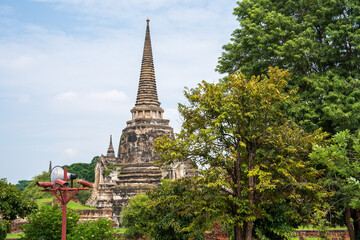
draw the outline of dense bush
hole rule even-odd
[[[35,203],[28,198],[23,196],[25,195],[13,185],[9,183],[7,183],[6,179],[0,179],[0,211],[1,215],[0,224],[0,240],[5,239],[7,234],[11,231],[10,221],[15,219],[18,217],[24,217],[28,214],[32,212],[36,207]]]
[[[113,233],[113,229],[111,228],[113,224],[113,223],[108,219],[101,218],[96,221],[86,221],[81,223],[77,225],[73,232],[68,238],[70,240],[91,240],[106,239],[108,240],[115,239],[115,235]]]
[[[25,235],[23,239],[35,240],[39,239],[48,240],[52,240],[61,239],[62,223],[62,211],[59,207],[59,205],[55,205],[53,206],[42,206],[38,212],[27,217],[29,222],[21,227]],[[67,234],[71,234],[73,232],[76,225],[80,217],[75,211],[69,210],[67,212]]]

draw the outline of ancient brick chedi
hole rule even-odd
[[[120,214],[122,207],[126,205],[129,198],[137,194],[148,190],[154,187],[161,185],[161,179],[174,179],[193,174],[193,171],[185,165],[181,164],[165,169],[161,169],[153,162],[159,158],[153,151],[154,139],[161,136],[166,135],[172,138],[174,137],[173,130],[169,125],[169,120],[163,119],[164,110],[160,106],[158,99],[149,27],[149,20],[147,20],[146,34],[137,97],[135,105],[131,110],[132,115],[132,119],[126,123],[127,127],[123,130],[119,145],[117,157],[116,157],[112,142],[112,138],[110,135],[110,142],[106,157],[103,154],[99,159],[95,167],[95,181],[93,190],[87,204],[99,208],[112,208],[113,212],[113,219],[116,221]]]

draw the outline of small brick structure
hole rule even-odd
[[[205,234],[205,240],[228,240],[229,238],[227,233],[223,231],[223,230],[219,222],[215,222],[217,223],[214,223],[211,229],[211,232]]]
[[[22,226],[22,225],[27,223],[27,220],[25,219],[19,218],[17,219],[16,219],[12,221],[11,222],[12,233],[14,234],[22,232],[22,229],[21,231],[20,226]]]
[[[328,232],[327,236],[329,240],[350,240],[349,234],[347,230],[339,229],[334,229],[326,231]],[[296,230],[296,237],[300,238],[298,239],[301,240],[305,240],[308,238],[314,238],[319,237],[319,232],[316,230]]]

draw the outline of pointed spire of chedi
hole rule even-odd
[[[107,153],[107,157],[110,158],[115,158],[115,154],[112,142],[112,135],[110,135],[110,142]]]
[[[132,119],[148,118],[157,119],[163,119],[163,114],[164,110],[160,106],[158,99],[157,91],[155,74],[151,43],[149,24],[150,20],[146,19],[147,23],[142,62],[139,83],[136,102],[134,107],[131,111],[133,115]]]
[[[142,105],[152,105],[159,106],[159,104],[156,85],[155,74],[153,59],[152,51],[150,34],[149,25],[149,19],[147,19],[147,23],[145,39],[144,46],[142,62],[141,69],[139,84],[136,102],[135,106]]]

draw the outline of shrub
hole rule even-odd
[[[62,211],[57,204],[53,206],[42,206],[38,212],[29,216],[28,219],[29,223],[24,225],[21,227],[24,232],[22,239],[35,240],[39,239],[46,240],[61,240],[62,222]],[[96,221],[89,221],[78,223],[80,217],[78,213],[72,210],[67,210],[67,239],[74,240],[84,239],[88,240],[105,239],[110,240],[114,239],[111,219],[100,219]]]
[[[22,239],[37,240],[37,239],[50,240],[54,240],[61,239],[62,223],[62,211],[59,207],[59,205],[49,206],[43,205],[37,213],[28,216],[29,223],[22,226],[21,227],[24,232],[24,235]],[[72,210],[67,210],[67,234],[71,234],[73,232],[76,225],[80,217],[76,212]]]
[[[110,240],[115,239],[114,230],[111,228],[113,224],[110,219],[107,219],[101,218],[96,221],[88,221],[78,224],[68,239],[71,240],[92,240],[105,239]]]

